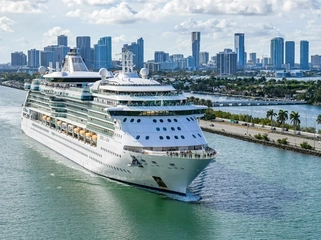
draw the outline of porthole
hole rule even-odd
[[[193,134],[191,135],[195,138],[197,137]]]
[[[153,122],[156,123],[158,121],[155,119],[153,119]]]
[[[182,139],[186,139],[185,138],[182,134],[181,137]]]
[[[178,136],[174,136],[175,139],[178,139]]]
[[[193,121],[194,121],[194,118],[193,117],[189,118]]]
[[[171,119],[167,119],[169,123],[170,121],[171,123]]]
[[[170,128],[172,129],[170,130],[175,131],[175,128],[173,127]]]
[[[169,140],[171,138],[168,136],[165,137]]]
[[[176,128],[180,131],[181,131],[181,128],[179,127]]]
[[[134,121],[133,117],[130,121],[130,122],[134,122]]]
[[[127,120],[127,118],[125,118],[124,117],[123,122],[126,122]]]
[[[160,131],[160,128],[158,127],[155,129],[158,131]]]
[[[176,119],[174,119],[174,122],[178,122],[178,120]]]
[[[146,136],[145,139],[148,140],[149,138],[149,136]]]
[[[162,123],[163,123],[163,119],[158,120]]]
[[[162,130],[167,131],[167,128],[165,127],[162,128],[164,129]]]
[[[140,123],[141,121],[141,119],[137,119],[137,123]]]
[[[159,136],[160,140],[163,140],[163,136]]]
[[[140,137],[140,135],[137,135],[136,137],[137,141]]]
[[[191,120],[189,118],[185,118],[189,121]]]
[[[202,137],[201,134],[198,133],[198,136],[201,137]]]

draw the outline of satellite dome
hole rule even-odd
[[[104,78],[106,78],[108,74],[108,72],[106,68],[101,68],[99,71],[99,75]]]
[[[147,78],[148,74],[149,74],[149,70],[147,68],[143,68],[140,70],[140,74],[143,78]]]
[[[45,74],[46,70],[46,67],[42,66],[41,65],[38,69],[38,71],[41,75]]]

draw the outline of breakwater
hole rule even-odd
[[[286,144],[281,144],[274,141],[268,141],[254,138],[253,136],[248,135],[244,135],[228,132],[221,130],[212,129],[205,127],[201,127],[202,130],[208,132],[233,138],[245,141],[251,142],[268,146],[274,147],[285,150],[288,150],[304,154],[306,154],[321,157],[321,152],[319,151],[306,149],[299,147],[301,146],[297,146]]]

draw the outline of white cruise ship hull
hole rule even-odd
[[[192,158],[176,156],[163,155],[159,156],[155,155],[131,152],[123,149],[123,145],[111,138],[104,136],[98,135],[96,146],[91,145],[48,126],[39,121],[32,120],[22,115],[21,127],[25,134],[64,156],[88,170],[108,178],[130,184],[138,185],[149,188],[181,194],[185,195],[188,186],[211,161],[215,157],[199,158]],[[132,165],[133,157],[137,159],[140,164],[136,165]]]

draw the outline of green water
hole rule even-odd
[[[0,184],[1,188],[0,203],[0,239],[321,239],[321,158],[314,157],[267,147],[211,134],[206,134],[209,143],[219,151],[219,157],[191,184],[190,193],[187,197],[166,196],[107,180],[85,170],[24,135],[20,129],[20,109],[26,92],[0,86],[0,123],[1,129]],[[202,200],[194,202],[195,196],[200,196]]]

